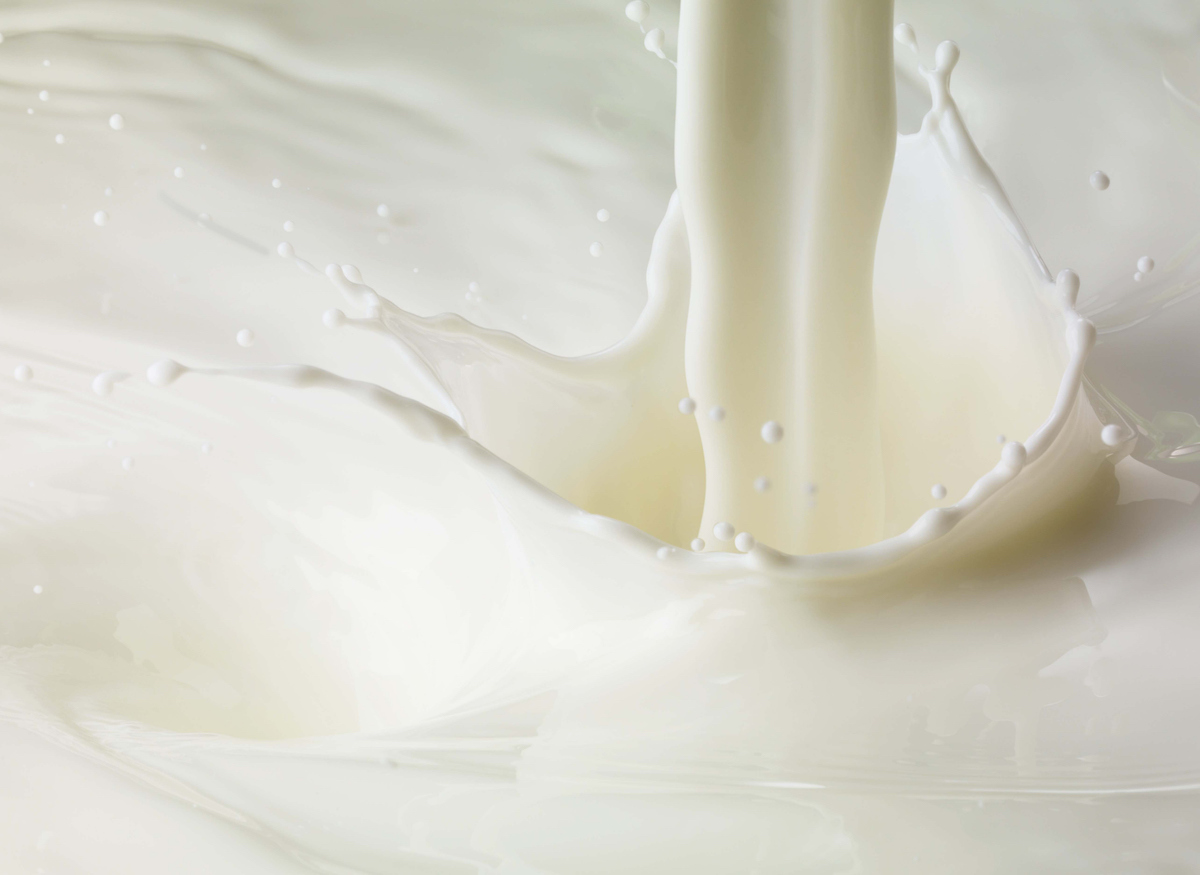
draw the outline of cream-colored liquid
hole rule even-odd
[[[1032,185],[994,126],[1025,93],[1000,58],[1042,34],[974,12],[899,8],[920,35],[963,36],[963,112],[945,91],[957,52],[923,50],[933,109],[913,111],[914,54],[897,46],[902,131],[882,215],[873,278],[881,536],[826,534],[840,479],[760,466],[825,453],[788,414],[727,409],[718,423],[692,371],[691,297],[702,285],[686,180],[671,199],[671,67],[640,48],[637,28],[607,4],[350,4],[252,8],[218,4],[17,6],[5,11],[0,58],[11,92],[12,208],[6,210],[5,472],[0,859],[10,871],[989,872],[1188,866],[1195,852],[1195,699],[1189,681],[1195,493],[1186,461],[1187,411],[1188,241],[1170,237],[1172,209],[1133,211],[1129,194],[1188,189],[1187,141],[1164,135],[1160,162],[1072,155],[1080,212],[1072,225],[1050,210],[1055,181]],[[1153,254],[1159,265],[1119,296],[1111,249],[1080,232],[1090,215],[1157,229],[1120,264]],[[1077,67],[1047,55],[1036,84],[1047,102],[1062,88],[1081,143],[1107,144],[1112,130],[1078,107]],[[1080,367],[1091,342],[1062,266],[1084,277],[1079,308],[1100,326],[1093,381],[1138,375],[1143,393],[1083,394]],[[1027,531],[1066,498],[1101,515],[1034,555]],[[1080,51],[1104,83],[1139,82],[1142,43],[1130,42],[1128,71],[1111,79],[1100,39]],[[821,209],[819,191],[797,185],[760,194],[783,210]],[[746,554],[709,536],[723,515],[760,542]],[[796,295],[825,295],[803,259],[782,269]],[[785,384],[715,368],[708,379],[747,378],[746,399]],[[668,29],[661,53],[675,58],[673,14],[656,6],[645,26]],[[167,358],[252,380],[213,379],[152,363]],[[409,314],[450,310],[512,335]],[[1013,204],[966,133],[963,114],[1000,170]],[[1103,334],[1168,303],[1178,316]],[[1158,48],[1187,28],[1157,10]],[[328,330],[339,289],[354,330]],[[764,443],[759,419],[783,423],[783,440]],[[1113,178],[1103,195],[1086,183],[1097,164]],[[1168,95],[1175,125],[1188,132],[1187,105]],[[723,234],[730,258],[744,257],[745,241]],[[1051,271],[1029,241],[1049,239]],[[1188,95],[1185,65],[1170,86]],[[648,259],[648,304],[637,279]]]

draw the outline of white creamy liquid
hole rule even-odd
[[[898,143],[885,205],[870,179],[859,212],[810,183],[817,167],[885,172],[891,153],[870,150],[822,105],[845,3],[782,23],[716,0],[650,7],[639,27],[609,2],[255,4],[209,2],[37,2],[0,10],[10,193],[4,219],[4,565],[0,651],[0,872],[492,872],[496,873],[1190,871],[1200,855],[1194,637],[1196,304],[1189,207],[1200,190],[1194,16],[1171,5],[1062,11],[897,5]],[[739,90],[796,111],[783,139],[745,144],[717,113],[714,51],[737,62]],[[878,461],[851,465],[815,423],[843,416],[878,446]],[[770,319],[798,300],[829,318],[861,312],[865,294],[875,314],[827,333],[808,318]],[[864,2],[873,47],[890,53],[891,10]],[[849,369],[836,359],[872,332],[877,368]],[[845,516],[839,488],[876,494],[872,512]],[[737,149],[750,149],[761,189],[740,191]],[[825,239],[811,216],[841,217],[858,231]],[[757,297],[728,289],[728,277],[756,276]],[[751,199],[742,223],[722,207]],[[879,222],[873,277],[862,276]],[[815,381],[801,362],[836,372]]]

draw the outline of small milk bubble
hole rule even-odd
[[[764,442],[771,444],[779,443],[783,438],[784,434],[784,429],[778,422],[772,421],[768,421],[761,427],[761,436]]]
[[[686,415],[690,415],[695,413],[697,406],[696,402],[691,397],[685,397],[679,401],[678,408],[680,412]]]
[[[1138,271],[1144,274],[1150,273],[1155,267],[1155,260],[1148,256],[1142,256],[1137,263],[1137,267]]]
[[[249,329],[242,329],[237,333],[236,338],[237,343],[244,348],[248,348],[254,344],[256,337],[255,333]]]
[[[589,251],[592,256],[598,258],[603,254],[604,248],[602,244],[598,242],[594,242],[589,246]]]
[[[710,420],[718,422],[725,420],[726,412],[722,406],[714,406],[709,411],[708,415]]]
[[[706,545],[704,540],[700,538],[695,538],[691,543],[691,549],[695,552],[702,552],[705,548]]]
[[[609,221],[611,215],[608,209],[602,209],[597,212],[596,217],[599,222],[604,223]]]
[[[713,531],[716,538],[721,541],[728,541],[734,539],[735,531],[733,525],[727,522],[718,522],[714,527]]]
[[[96,226],[103,226],[107,224],[109,220],[109,216],[104,210],[95,212],[93,219]]]
[[[24,382],[30,382],[33,378],[33,372],[31,367],[27,364],[19,364],[14,371],[14,378],[19,381]]]
[[[741,552],[746,553],[751,551],[755,547],[756,542],[753,536],[747,532],[743,532],[738,534],[735,540],[735,547]]]
[[[643,0],[633,0],[625,6],[625,13],[628,19],[636,23],[640,24],[648,18],[650,10],[648,3]]]
[[[934,499],[939,500],[946,498],[947,494],[947,490],[945,486],[941,484],[935,484],[931,490],[931,494]]]
[[[1090,175],[1090,184],[1096,189],[1100,191],[1106,190],[1110,184],[1110,179],[1107,174],[1102,171],[1097,170]]]

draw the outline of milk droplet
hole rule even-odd
[[[103,226],[107,224],[109,220],[109,215],[104,210],[95,212],[93,219],[96,226]]]
[[[271,181],[272,187],[277,189],[281,188],[282,183],[280,179],[276,178]]]
[[[92,384],[92,388],[95,394],[103,396],[111,395],[114,389],[115,383],[125,378],[127,375],[117,371],[107,371],[97,375],[93,380]]]
[[[1102,171],[1097,170],[1090,175],[1090,184],[1096,189],[1100,191],[1106,190],[1110,184],[1110,179],[1107,174]]]
[[[184,177],[185,173],[182,167],[178,166],[174,168],[173,173],[174,177],[180,179]]]
[[[27,364],[19,364],[14,370],[14,378],[19,381],[24,382],[30,382],[33,378],[33,369]]]
[[[1128,440],[1131,436],[1128,430],[1123,426],[1119,424],[1109,424],[1104,427],[1101,432],[1101,440],[1107,446],[1112,447],[1116,447]]]
[[[255,333],[249,329],[241,329],[236,336],[236,340],[239,345],[245,348],[252,346],[255,341],[256,337]]]
[[[937,484],[932,487],[931,492],[932,497],[937,500],[943,500],[947,495],[947,490],[945,486],[941,484]]]
[[[199,148],[202,152],[207,150],[207,145],[205,144],[200,144]]]
[[[734,538],[735,533],[735,529],[733,525],[727,522],[718,522],[714,527],[713,532],[715,537],[721,541],[728,541]]]
[[[151,365],[147,370],[147,381],[157,387],[164,387],[171,384],[186,372],[186,368],[171,359],[164,359]]]
[[[999,434],[996,438],[996,442],[1002,445],[1006,443],[1007,439],[1004,434]]]
[[[645,48],[650,51],[658,55],[662,55],[665,44],[665,32],[660,28],[655,28],[647,33],[644,42]]]
[[[322,316],[322,320],[325,326],[331,329],[335,329],[340,327],[345,324],[345,314],[339,309],[334,308],[324,312]]]
[[[1080,287],[1080,278],[1073,270],[1064,269],[1056,276],[1056,287],[1062,304],[1069,308],[1074,308],[1076,304]]]
[[[213,445],[208,442],[203,442],[200,447],[200,452],[206,455],[211,453],[213,449]]]
[[[116,441],[113,439],[109,439],[106,443],[106,448],[113,449],[116,445]]]
[[[122,460],[121,464],[124,470],[129,471],[134,467],[135,463],[135,459],[132,457],[126,457]]]
[[[597,258],[601,256],[604,250],[604,248],[602,244],[598,242],[594,242],[589,246],[589,251],[592,256]]]
[[[603,223],[608,222],[611,216],[609,210],[601,208],[597,213],[596,217],[599,222]]]
[[[341,265],[341,270],[344,277],[352,283],[359,284],[363,284],[363,277],[360,269],[351,264]]]
[[[57,144],[61,145],[65,143],[65,136],[61,134],[57,134],[54,139]]]
[[[640,24],[648,18],[650,10],[648,3],[643,0],[633,0],[625,6],[625,13],[628,19],[636,23]]]
[[[747,553],[751,551],[756,545],[755,539],[749,532],[743,532],[738,534],[735,540],[735,546],[740,552]]]
[[[293,258],[295,255],[294,247],[289,242],[281,242],[277,247],[277,253],[284,258]]]
[[[719,422],[725,420],[726,412],[724,408],[720,406],[714,406],[709,411],[708,415],[710,420]]]
[[[1140,282],[1145,278],[1145,274],[1138,270],[1133,276],[1134,282]]]
[[[1025,464],[1027,457],[1027,451],[1023,443],[1013,441],[1006,444],[1002,450],[1001,455],[1002,462],[1008,467],[1015,470],[1021,469]]]
[[[918,49],[917,38],[914,30],[912,26],[906,23],[900,23],[895,26],[894,31],[894,39],[901,44],[916,52]]]
[[[689,397],[686,397],[678,402],[678,408],[681,413],[687,415],[691,415],[695,413],[697,406],[695,400]]]
[[[690,543],[691,549],[695,552],[700,552],[704,551],[706,545],[704,540],[700,538],[696,538]]]
[[[390,215],[390,209],[388,205],[382,203],[377,206],[376,211],[377,215],[382,218],[388,218]]]
[[[108,121],[110,128],[115,131],[119,131],[123,129],[125,125],[125,121],[122,115],[114,112],[110,117]]]
[[[113,189],[110,187],[106,187],[104,190],[104,196],[111,197],[113,193]]]
[[[665,546],[660,548],[656,551],[656,555],[659,560],[665,560],[669,558],[673,552],[673,547]]]
[[[478,282],[473,282],[468,283],[468,291],[475,294],[478,294],[480,290],[480,286]]]
[[[44,59],[43,62],[43,66],[46,67],[50,67],[51,63],[49,59]]]
[[[38,93],[39,100],[44,102],[50,100],[50,94],[48,90],[43,90]]]
[[[283,229],[287,232],[293,232],[295,228],[293,221],[288,220],[283,223]]]
[[[40,585],[36,585],[31,589],[35,595],[39,595],[44,592],[44,588]]]
[[[753,485],[755,490],[760,493],[764,493],[770,490],[772,483],[767,477],[760,477],[755,480]]]
[[[783,438],[784,434],[784,429],[778,422],[772,421],[768,421],[761,427],[761,436],[764,442],[771,444],[779,443]]]
[[[1154,259],[1148,256],[1143,256],[1138,260],[1137,265],[1138,271],[1144,274],[1150,273],[1155,267],[1155,263]]]

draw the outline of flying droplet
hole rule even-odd
[[[900,23],[895,26],[894,31],[894,40],[907,47],[914,52],[918,51],[918,46],[916,34],[912,26],[906,23]]]
[[[282,184],[281,179],[276,178],[271,181],[272,187],[276,189],[281,188]]]
[[[687,415],[691,415],[695,413],[697,406],[695,400],[689,397],[685,397],[679,401],[678,408],[681,413]]]
[[[947,494],[947,490],[945,486],[941,484],[935,484],[930,491],[933,498],[940,501],[946,498]]]
[[[724,408],[720,406],[714,406],[709,410],[708,415],[711,420],[717,422],[724,421],[726,414],[726,412]]]
[[[1137,263],[1137,267],[1138,271],[1146,275],[1155,269],[1155,263],[1154,259],[1148,256],[1142,256]]]
[[[176,166],[173,171],[174,178],[182,179],[185,174],[183,167]]]
[[[19,381],[24,382],[30,382],[33,378],[33,369],[27,364],[19,364],[14,371],[14,378]]]
[[[589,246],[589,251],[592,256],[596,258],[600,257],[604,253],[604,248],[602,244],[598,242],[594,242]]]
[[[599,222],[603,223],[608,222],[611,217],[611,215],[608,209],[602,209],[597,212],[596,217]]]
[[[123,129],[125,125],[125,121],[122,115],[115,113],[109,117],[109,125],[112,130],[119,131]]]
[[[284,258],[294,258],[295,254],[294,246],[287,242],[281,242],[277,248],[277,253]]]
[[[628,19],[636,23],[640,24],[648,18],[651,9],[645,0],[633,0],[625,6],[625,13]]]
[[[382,203],[377,206],[376,211],[377,215],[381,218],[388,218],[390,215],[390,209],[388,205]]]
[[[749,532],[743,532],[738,534],[735,540],[735,546],[740,552],[747,553],[751,551],[756,546],[756,540]]]
[[[1006,443],[1007,439],[1004,434],[999,434],[996,438],[996,442],[1002,445]]]
[[[1110,179],[1107,174],[1102,171],[1097,170],[1090,175],[1090,183],[1095,190],[1104,191],[1110,186]]]
[[[778,422],[772,421],[768,421],[761,427],[761,436],[764,442],[771,444],[779,443],[784,437],[784,429]]]
[[[283,223],[283,229],[287,232],[293,232],[295,228],[294,222],[288,220]]]
[[[715,537],[721,541],[729,541],[733,539],[735,535],[735,529],[733,525],[727,522],[718,522],[714,527],[713,532]]]
[[[690,543],[691,549],[695,552],[703,552],[706,545],[704,540],[700,538],[696,538]]]
[[[1116,447],[1128,440],[1131,436],[1128,430],[1123,426],[1119,424],[1109,424],[1104,427],[1101,432],[1101,440],[1107,446],[1112,447]]]
[[[42,585],[36,585],[31,589],[35,595],[39,595],[43,593],[44,589]]]
[[[767,477],[760,477],[755,480],[753,485],[755,490],[760,493],[764,493],[770,490],[772,483]]]
[[[93,219],[96,226],[103,226],[107,224],[109,220],[109,215],[104,210],[95,212]]]
[[[107,371],[97,375],[93,380],[92,384],[92,388],[95,394],[103,396],[111,395],[116,383],[126,378],[128,375],[122,372],[116,371]]]
[[[660,28],[655,28],[647,33],[644,42],[645,48],[655,54],[662,56],[665,44],[665,32]]]
[[[256,337],[255,333],[249,329],[242,329],[237,333],[236,338],[237,343],[244,348],[248,348],[254,344]]]
[[[61,145],[65,143],[65,136],[62,134],[58,134],[54,137],[56,144]]]
[[[48,90],[43,90],[38,93],[39,100],[44,102],[50,100],[50,94]]]
[[[132,457],[126,457],[122,460],[121,464],[124,470],[129,471],[134,467],[135,463],[135,459]]]
[[[174,382],[187,371],[185,367],[170,359],[164,359],[151,365],[147,370],[147,380],[153,385],[161,388],[169,385]]]
[[[1141,282],[1145,278],[1145,274],[1141,271],[1137,271],[1133,276],[1134,282]]]
[[[206,455],[211,453],[213,449],[213,445],[208,442],[203,442],[200,447],[200,452]]]

